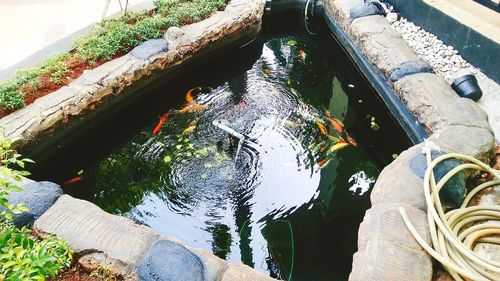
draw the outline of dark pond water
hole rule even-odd
[[[243,262],[273,276],[291,280],[346,280],[351,268],[352,255],[356,250],[357,229],[369,204],[370,190],[380,171],[398,153],[407,147],[408,143],[371,90],[328,34],[311,37],[299,28],[290,33],[266,28],[261,36],[252,44],[216,58],[172,81],[152,86],[145,98],[126,108],[115,110],[107,120],[72,140],[60,145],[58,151],[40,162],[34,173],[35,178],[61,183],[78,176],[83,180],[64,185],[65,193],[92,201],[107,211],[128,217],[163,234],[177,237],[192,245],[211,249],[216,255],[234,262]],[[220,122],[246,136],[246,141],[238,148],[239,139],[214,126],[213,121]],[[193,102],[184,101],[186,92],[193,88]],[[159,118],[167,112],[169,116],[162,126],[158,126]]]

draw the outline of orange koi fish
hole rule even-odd
[[[174,111],[177,113],[185,113],[195,111],[200,111],[206,109],[206,106],[204,105],[195,104],[191,104],[187,106],[180,110]]]
[[[346,130],[346,134],[348,142],[355,147],[357,147],[357,142],[351,137],[349,135]]]
[[[342,133],[343,131],[343,124],[340,120],[333,118],[328,118],[328,120],[332,126],[337,132]]]
[[[198,91],[201,90],[201,87],[197,87],[190,89],[186,94],[186,101],[189,105],[190,104],[194,102],[193,96],[191,95],[193,95],[193,91],[198,90]]]
[[[154,129],[152,133],[154,135],[155,135],[159,132],[163,125],[169,117],[169,113],[165,113],[160,119],[158,123]]]
[[[75,177],[64,182],[63,185],[66,186],[71,185],[75,183],[80,182],[82,179],[83,181],[83,178],[79,176]]]
[[[326,128],[323,124],[318,118],[315,122],[316,125],[322,134],[327,135],[328,135],[328,132]]]
[[[331,159],[324,159],[320,161],[316,164],[318,164],[320,169],[323,169],[324,168],[330,163]]]

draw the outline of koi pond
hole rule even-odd
[[[242,262],[275,277],[291,280],[346,280],[351,268],[352,256],[356,249],[358,227],[369,204],[370,191],[381,169],[409,145],[409,141],[341,48],[326,30],[313,37],[297,26],[288,26],[286,32],[266,24],[259,37],[248,45],[213,58],[173,80],[148,86],[141,98],[128,106],[111,110],[101,122],[58,145],[57,152],[45,156],[31,155],[39,162],[34,171],[34,179],[59,182],[67,194],[94,202],[106,211],[124,216],[150,227],[164,235],[177,237],[191,245],[210,249],[219,257],[235,262]]]

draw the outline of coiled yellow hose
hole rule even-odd
[[[432,161],[431,154],[428,150],[426,154],[428,166],[424,179],[424,192],[427,205],[427,212],[429,228],[431,236],[432,246],[427,243],[418,233],[407,215],[403,207],[398,209],[408,229],[420,245],[433,257],[440,262],[455,280],[500,280],[500,263],[486,259],[472,252],[476,242],[483,242],[500,244],[500,205],[486,205],[466,207],[473,196],[483,189],[491,186],[500,185],[500,171],[494,169],[482,162],[470,156],[455,153],[443,155]],[[466,169],[472,169],[484,171],[490,173],[494,179],[478,186],[471,191],[466,197],[460,208],[444,213],[439,196],[439,191],[449,179],[459,172]],[[433,169],[437,164],[449,158],[454,158],[469,162],[460,165],[451,170],[436,184]]]

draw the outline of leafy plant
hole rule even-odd
[[[13,79],[0,84],[0,107],[10,110],[15,110],[25,106],[24,96],[26,91],[34,92],[43,87],[40,77],[46,76],[50,82],[60,85],[69,71],[67,62],[72,58],[79,58],[90,64],[94,64],[99,61],[112,59],[116,55],[128,51],[147,40],[161,37],[169,27],[199,21],[209,16],[215,11],[224,8],[226,4],[226,0],[153,0],[157,10],[139,13],[130,13],[117,19],[108,20],[97,26],[87,34],[77,40],[75,44],[75,50],[71,54],[67,53],[57,55],[48,59],[38,67],[19,71]]]
[[[114,274],[112,272],[107,264],[103,263],[101,263],[95,270],[91,272],[90,276],[97,277],[104,281],[115,281],[117,280],[117,276]]]
[[[0,190],[0,220],[12,220],[13,214],[17,214],[28,210],[23,204],[13,205],[8,203],[7,197],[11,192],[23,190],[12,181],[21,181],[21,177],[29,175],[30,173],[22,170],[12,169],[11,166],[16,165],[21,168],[24,168],[26,162],[34,162],[29,159],[22,159],[20,154],[18,154],[12,149],[10,140],[0,139]]]
[[[45,280],[46,276],[55,277],[59,270],[70,265],[72,257],[72,253],[68,244],[63,241],[51,236],[47,237],[42,240],[38,240],[29,236],[30,230],[26,228],[18,229],[12,223],[13,214],[17,214],[28,210],[24,205],[20,204],[17,205],[9,204],[7,197],[11,192],[23,190],[14,181],[20,181],[22,176],[26,176],[30,173],[23,171],[26,162],[33,162],[32,160],[24,159],[12,149],[11,141],[0,139],[0,241],[0,280]]]
[[[67,267],[71,264],[72,256],[72,251],[67,243],[52,236],[49,236],[40,241],[29,236],[29,229],[25,228],[19,229],[8,222],[0,222],[0,275],[4,276],[5,280],[45,280],[46,276],[55,277],[61,268]]]

